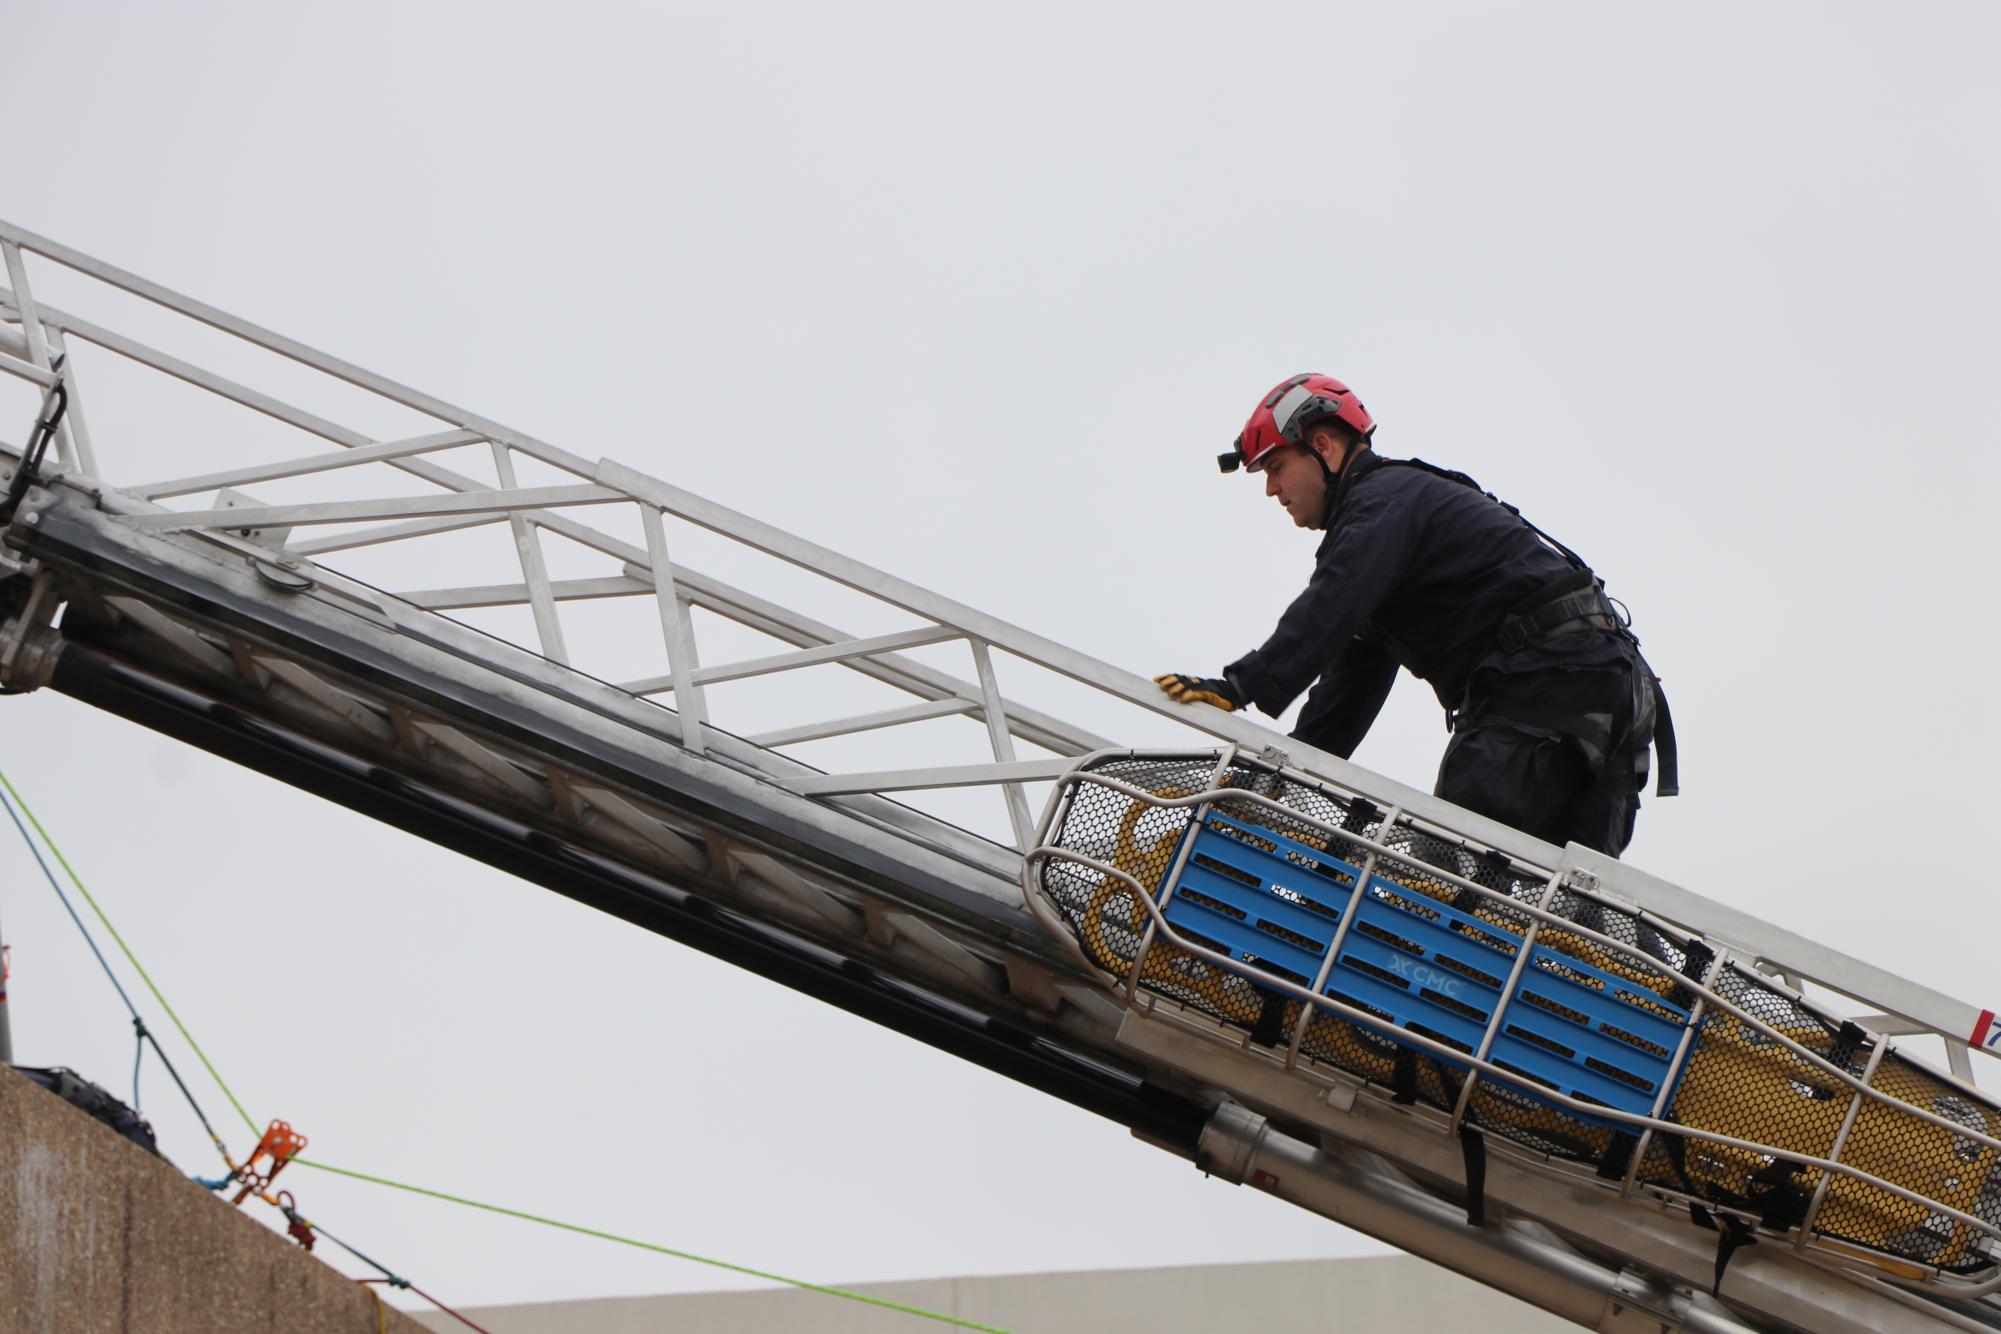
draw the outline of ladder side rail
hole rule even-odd
[[[53,307],[43,307],[41,318],[53,327],[93,345],[313,435],[342,444],[357,447],[375,443],[364,434],[176,356],[82,318]]]
[[[507,444],[491,441],[503,491],[517,491],[510,501],[490,492],[490,505],[464,499],[430,502],[412,498],[402,502],[338,503],[282,507],[139,517],[135,523],[166,528],[214,523],[232,528],[347,522],[403,513],[436,514],[504,512],[520,552],[544,655],[560,662],[568,659],[531,520],[517,511],[556,502],[577,503],[594,498],[581,488],[551,488],[522,492],[515,488]],[[397,461],[429,450],[368,441],[365,436],[146,346],[72,317],[65,317],[95,341],[145,364],[252,409],[367,453],[358,458],[329,458],[332,467],[364,461]],[[253,476],[293,476],[324,470],[320,465],[301,466],[295,463],[239,470]],[[436,440],[438,449],[472,441],[473,435],[462,428],[423,439]],[[1025,822],[1025,808],[1017,797],[1009,800],[1019,836]],[[570,456],[546,459],[561,466],[580,462]],[[155,496],[165,495],[171,485],[145,488]],[[184,481],[173,492],[181,495],[194,488]],[[407,528],[400,536],[417,535]]]
[[[1733,942],[1746,955],[1786,960],[1789,970],[1840,993],[1864,999],[1968,1043],[1987,1012],[1808,941],[1722,904],[1714,903],[1605,859],[1600,881],[1616,886],[1622,895],[1701,935]],[[398,403],[520,449],[545,462],[583,476],[598,476],[619,465],[589,461],[329,356],[31,232],[0,221],[1,240]],[[976,613],[964,629],[1009,652],[1219,739],[1251,746],[1271,744],[1268,729],[1232,715],[1199,716],[1200,711],[1166,702],[1148,682]],[[1367,773],[1339,759],[1291,742],[1310,771],[1364,789],[1381,803],[1400,805],[1421,815],[1451,817],[1450,808],[1428,795]],[[806,543],[808,559],[796,562],[867,592],[896,594],[884,599],[901,604],[911,586],[850,561],[831,568],[823,558],[834,554]],[[1473,816],[1483,843],[1534,860],[1546,860],[1545,844]],[[766,528],[703,501],[709,527],[759,547]],[[396,465],[441,485],[445,471],[419,458],[394,461]],[[1581,865],[1593,865],[1588,850],[1575,849]],[[868,574],[858,585],[848,579],[859,570]],[[539,514],[527,516],[531,523],[557,519]]]
[[[547,695],[559,705],[577,702],[624,736],[617,744],[631,745],[636,734],[648,746],[675,736],[674,712],[654,702],[627,695],[608,682],[553,664],[534,652],[448,617],[416,612],[381,590],[333,570],[315,569],[318,590],[302,595],[285,594],[287,605],[304,611],[316,605],[327,609],[313,624],[327,624],[326,617],[359,618],[371,626],[396,632],[396,643],[414,644]],[[71,515],[112,550],[179,573],[171,586],[192,589],[220,573],[205,548],[225,548],[245,557],[268,557],[269,552],[224,533],[202,535],[198,545],[182,538],[136,533],[112,517],[118,509],[145,513],[152,508],[110,491],[103,496],[101,516],[90,497],[65,484],[57,485],[63,501],[49,507],[40,534],[47,539],[52,526],[68,528]],[[859,794],[836,802],[842,811],[932,847],[1012,882],[1017,866],[995,864],[1004,851],[990,840],[887,798]],[[713,756],[748,774],[781,786],[793,777],[820,772],[780,752],[762,749],[712,728],[707,730]],[[247,584],[261,600],[270,594],[252,578]]]
[[[363,462],[383,461],[430,482],[461,493],[493,489],[414,457],[421,454],[489,438],[487,433],[461,426],[405,442],[374,442],[364,434],[66,312],[52,311],[49,317],[78,336],[153,369],[354,451],[351,457],[330,456],[234,470],[228,473],[143,486],[133,493],[151,500],[207,488],[204,484],[228,485],[230,477],[273,478],[325,472]],[[534,493],[522,491],[512,507],[494,506],[510,524],[530,588],[548,580],[533,533],[532,517],[516,513]],[[567,657],[554,607],[544,599],[530,597],[545,654],[561,662]],[[517,491],[506,443],[492,439],[501,493]],[[543,460],[585,477],[590,467],[577,457],[540,448],[530,451]],[[293,522],[341,522],[395,512],[357,510],[343,519],[338,511],[322,511],[319,518],[295,518]],[[431,529],[408,528],[395,536],[408,536],[470,525],[458,523]],[[189,513],[186,521],[192,524],[218,518],[219,511]],[[253,526],[253,518],[238,510],[230,527]],[[138,521],[168,527],[176,521],[148,516]],[[424,512],[426,507],[413,500],[404,512]],[[553,502],[563,488],[541,488]]]
[[[845,640],[761,659],[697,669],[692,681],[700,685],[835,661],[854,668],[894,647],[931,644],[961,638],[957,631],[936,627],[861,640]],[[753,744],[769,748],[937,718],[980,712],[980,705],[953,696],[894,708],[786,728],[745,738]],[[403,600],[426,610],[525,605],[530,598],[527,584],[412,591],[401,594]],[[606,578],[550,581],[550,594],[557,602],[653,594],[651,583],[618,575]],[[637,696],[672,691],[672,674],[623,683],[619,687]]]
[[[479,429],[499,449],[511,445],[557,467],[588,476],[600,471],[578,456],[529,437],[519,436],[425,396],[299,345],[115,269],[85,261],[70,251],[52,258],[195,319],[421,411],[460,422],[462,429]],[[358,449],[375,444],[364,436],[116,334],[75,317],[64,317],[74,330],[144,363],[291,424]],[[340,522],[369,511],[290,506],[289,517],[295,522]],[[407,459],[384,459],[428,480],[444,483],[443,470]],[[516,516],[510,506],[507,515],[510,525],[537,522],[542,516]],[[232,514],[235,527],[251,526],[251,517],[240,510]],[[1147,700],[1148,707],[1173,718],[1180,706],[1160,707]],[[217,513],[188,516],[192,522],[221,517]],[[1018,826],[1025,823],[1024,811],[1010,811]],[[283,514],[276,513],[258,517],[275,524]],[[151,521],[167,527],[173,522],[162,517]],[[410,527],[397,536],[417,535]]]
[[[746,627],[803,646],[835,642],[852,637],[800,611],[789,609],[696,571],[680,571],[691,602]],[[851,668],[927,701],[955,700],[975,708],[983,704],[976,685],[901,655],[888,653],[855,660]],[[1061,755],[1075,756],[1116,748],[1116,742],[1034,707],[1015,701],[1006,701],[1004,713],[1011,731],[1019,738]]]
[[[358,433],[286,405],[245,386],[238,385],[165,354],[69,316],[74,327],[88,326],[88,334],[152,367],[177,376],[250,407],[355,448],[366,448],[375,443]],[[141,291],[107,272],[93,274],[243,338],[348,379],[332,363],[334,359],[299,356],[303,346],[284,347],[279,344],[289,342],[243,322],[219,317],[221,313],[183,299],[176,301],[163,289]],[[276,523],[283,518],[295,523],[340,522],[359,517],[376,517],[393,511],[386,506],[374,511],[355,507],[300,506],[294,507],[270,507],[273,512],[262,516],[235,510],[228,518],[232,527],[248,527],[261,520]],[[525,438],[520,447],[543,461],[585,475],[588,467],[581,458]],[[536,606],[536,621],[546,649],[552,647],[550,623],[554,620],[552,600],[534,596],[535,579],[531,573],[528,580]],[[397,391],[403,387],[384,381],[362,385],[422,411],[448,406],[436,401],[421,402]],[[1009,798],[1010,816],[1020,840],[1027,823],[1025,803],[1017,791]],[[519,547],[525,547],[530,518],[516,513],[510,504],[506,513]],[[488,430],[497,459],[503,459],[510,440],[507,432]],[[187,516],[188,523],[220,518],[219,511]],[[147,520],[161,526],[171,526],[175,521],[160,517]],[[406,469],[424,477],[431,469],[410,465]],[[552,656],[562,659],[559,629]],[[405,512],[421,512],[422,506],[412,499]],[[431,475],[426,480],[443,481],[442,477]],[[416,535],[408,528],[398,535]],[[150,289],[153,285],[140,283]]]
[[[626,492],[680,518],[898,608],[960,630],[1024,660],[1210,737],[1258,751],[1281,741],[1288,751],[1309,753],[1317,771],[1370,796],[1378,805],[1394,805],[1435,818],[1471,826],[1482,841],[1530,860],[1548,863],[1556,849],[1523,833],[1366,770],[1291,739],[1276,738],[1267,727],[1219,710],[1174,703],[1152,682],[832,550],[606,458],[592,475],[599,483]]]
[[[587,476],[592,465],[581,457],[497,423],[235,316],[43,236],[0,220],[1,240],[230,335],[416,411],[508,445],[568,471]]]
[[[678,568],[677,576],[691,603],[745,626],[805,648],[854,638],[804,614],[690,569]],[[866,675],[928,700],[955,698],[977,709],[983,702],[976,686],[914,661],[887,655],[850,664]],[[1006,702],[1005,710],[1012,732],[1024,739],[1063,755],[1115,748],[1113,741],[1022,703]],[[293,554],[311,557],[363,545],[431,534],[495,520],[496,515],[411,520],[407,523],[291,543],[287,550]],[[531,522],[622,562],[628,578],[650,580],[647,552],[561,512],[530,511],[525,517]],[[455,489],[473,490],[484,484],[420,460],[405,469]]]
[[[676,567],[677,580],[692,606],[708,610],[735,623],[806,649],[841,642],[854,642],[854,637],[815,619],[687,567]],[[928,701],[957,700],[970,712],[983,704],[976,686],[933,668],[887,652],[854,660],[848,665],[865,675]],[[530,521],[623,562],[630,589],[579,580],[581,597],[651,592],[651,571],[644,551],[560,512],[530,512]],[[1114,742],[1029,706],[1009,701],[1005,707],[1010,729],[1021,738],[1060,754],[1075,755],[1116,748]],[[306,556],[493,522],[496,514],[420,520],[288,544],[289,553]],[[493,585],[396,595],[423,609],[516,604],[526,597],[526,585]],[[463,478],[466,487],[479,485]]]
[[[479,726],[513,728],[517,740],[547,731],[540,723],[524,723],[526,707],[564,718],[594,745],[612,748],[629,762],[669,763],[675,731],[674,711],[619,691],[611,684],[550,662],[529,649],[444,617],[412,613],[370,586],[334,572],[319,572],[318,587],[305,593],[275,593],[244,564],[216,561],[216,546],[246,557],[269,556],[259,547],[223,534],[195,540],[135,533],[99,510],[88,496],[64,484],[34,530],[38,546],[57,538],[85,559],[74,566],[65,552],[56,557],[90,583],[108,582],[94,568],[105,564],[112,588],[166,601],[184,618],[184,592],[195,591],[219,609],[214,619],[260,637],[270,632],[261,627],[294,625],[312,640],[364,648],[381,659],[419,665],[428,679],[474,684],[509,708]],[[799,761],[709,728],[709,756],[723,770],[786,794],[789,801],[808,809],[824,807],[827,818],[859,818],[899,841],[978,870],[998,886],[1014,884],[1019,857],[986,838],[889,799],[864,794],[831,803],[803,802],[786,786],[790,777],[818,772]],[[1019,889],[991,896],[1021,909]],[[110,492],[106,500],[139,505]]]

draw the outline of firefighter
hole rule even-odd
[[[1659,796],[1676,793],[1676,755],[1665,700],[1623,613],[1585,562],[1465,476],[1413,459],[1385,459],[1370,448],[1375,422],[1349,387],[1326,375],[1302,374],[1285,380],[1264,397],[1220,465],[1257,474],[1297,526],[1323,532],[1312,577],[1265,642],[1211,678],[1169,673],[1155,679],[1171,698],[1235,711],[1251,704],[1275,717],[1311,685],[1293,737],[1347,759],[1378,716],[1400,665],[1432,685],[1452,734],[1438,772],[1436,795],[1560,846],[1571,840],[1617,857],[1630,841],[1653,746],[1660,758]]]

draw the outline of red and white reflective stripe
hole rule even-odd
[[[2001,1029],[1995,1025],[1995,1012],[1990,1009],[1983,1009],[1980,1013],[1978,1021],[1967,1045],[1975,1049],[1984,1050],[1991,1044],[2001,1045]]]

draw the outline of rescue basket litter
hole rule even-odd
[[[1043,843],[1025,861],[1029,905],[1112,983],[1206,1016],[1288,1066],[1342,1074],[1429,1107],[1522,1153],[1591,1167],[1608,1191],[1644,1190],[1713,1210],[1851,1257],[1967,1277],[1993,1268],[2001,1221],[2001,1106],[1971,1086],[1927,1067],[1689,932],[1597,893],[1589,884],[1374,805],[1361,795],[1227,751],[1162,756],[1116,752],[1082,760],[1053,793]]]

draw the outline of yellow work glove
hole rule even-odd
[[[1172,673],[1156,676],[1155,683],[1177,703],[1201,703],[1211,705],[1227,712],[1234,712],[1244,707],[1246,702],[1235,682],[1226,677],[1212,678],[1200,678],[1185,674]]]

